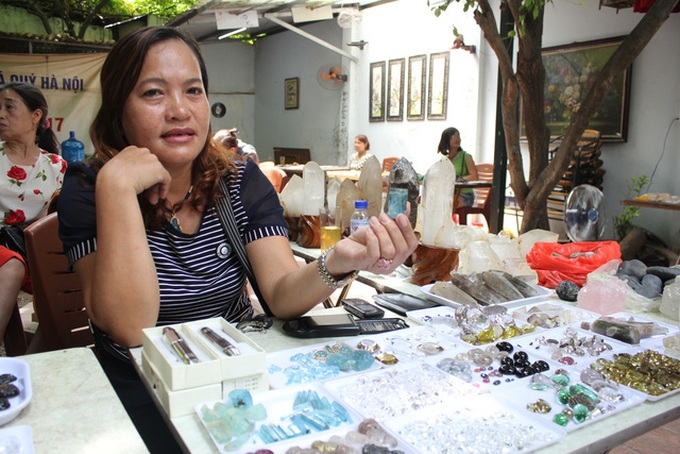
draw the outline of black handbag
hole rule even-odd
[[[23,229],[17,226],[12,225],[10,226],[4,226],[0,228],[0,246],[3,246],[8,249],[18,253],[23,257],[24,261],[27,260],[25,244],[24,240]]]

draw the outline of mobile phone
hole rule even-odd
[[[352,336],[361,334],[361,330],[351,315],[347,314],[332,314],[330,315],[322,315],[304,316],[294,319],[286,321],[283,325],[283,332],[294,337],[305,338]]]
[[[345,310],[360,319],[372,319],[384,317],[384,311],[381,309],[371,304],[364,300],[357,298],[350,298],[342,300],[341,302]]]
[[[408,328],[410,327],[403,319],[397,318],[381,318],[379,319],[374,319],[356,320],[355,322],[360,329],[362,334],[374,334]]]

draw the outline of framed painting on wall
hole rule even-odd
[[[429,71],[428,104],[428,112],[427,116],[428,120],[445,120],[447,113],[448,83],[449,63],[449,52],[430,54]]]
[[[409,56],[407,95],[407,120],[424,120],[425,116],[425,96],[424,98],[425,89],[426,55]]]
[[[623,37],[613,38],[546,48],[542,50],[542,58],[546,73],[544,102],[546,123],[552,137],[557,137],[565,133],[573,115],[579,108],[590,87],[610,57],[622,42]],[[632,66],[628,66],[615,80],[603,100],[600,108],[586,128],[600,131],[603,142],[627,142],[627,136]],[[524,115],[520,109],[520,119],[522,127],[522,137],[525,138]]]
[[[295,77],[296,78],[291,78],[285,79],[285,109],[299,109],[299,78]]]
[[[388,103],[387,112],[387,121],[403,121],[403,108],[404,102],[403,98],[404,88],[405,59],[400,59],[390,60],[388,64],[388,70],[387,99]]]
[[[385,121],[385,74],[386,64],[383,60],[383,62],[370,63],[370,76],[369,99],[369,121],[374,122]]]

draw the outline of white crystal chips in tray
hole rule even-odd
[[[360,375],[324,382],[323,386],[328,389],[341,401],[345,403],[365,418],[374,418],[381,421],[389,417],[407,415],[415,409],[434,406],[443,403],[453,403],[466,396],[473,395],[478,392],[476,388],[436,368],[423,363],[413,363],[401,366],[398,365],[384,370],[369,372]]]
[[[418,410],[402,417],[385,420],[384,424],[419,453],[458,453],[493,454],[509,452],[530,452],[552,444],[563,438],[566,434],[560,427],[547,424],[538,418],[518,412],[488,395],[481,395],[471,399],[461,399],[454,405],[442,405],[437,407]]]

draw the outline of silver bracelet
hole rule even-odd
[[[337,289],[343,287],[351,281],[356,278],[358,274],[358,270],[353,271],[343,278],[344,279],[339,280],[333,277],[327,270],[325,261],[328,254],[334,247],[330,247],[320,255],[317,264],[317,269],[321,277],[326,285],[331,289]]]

